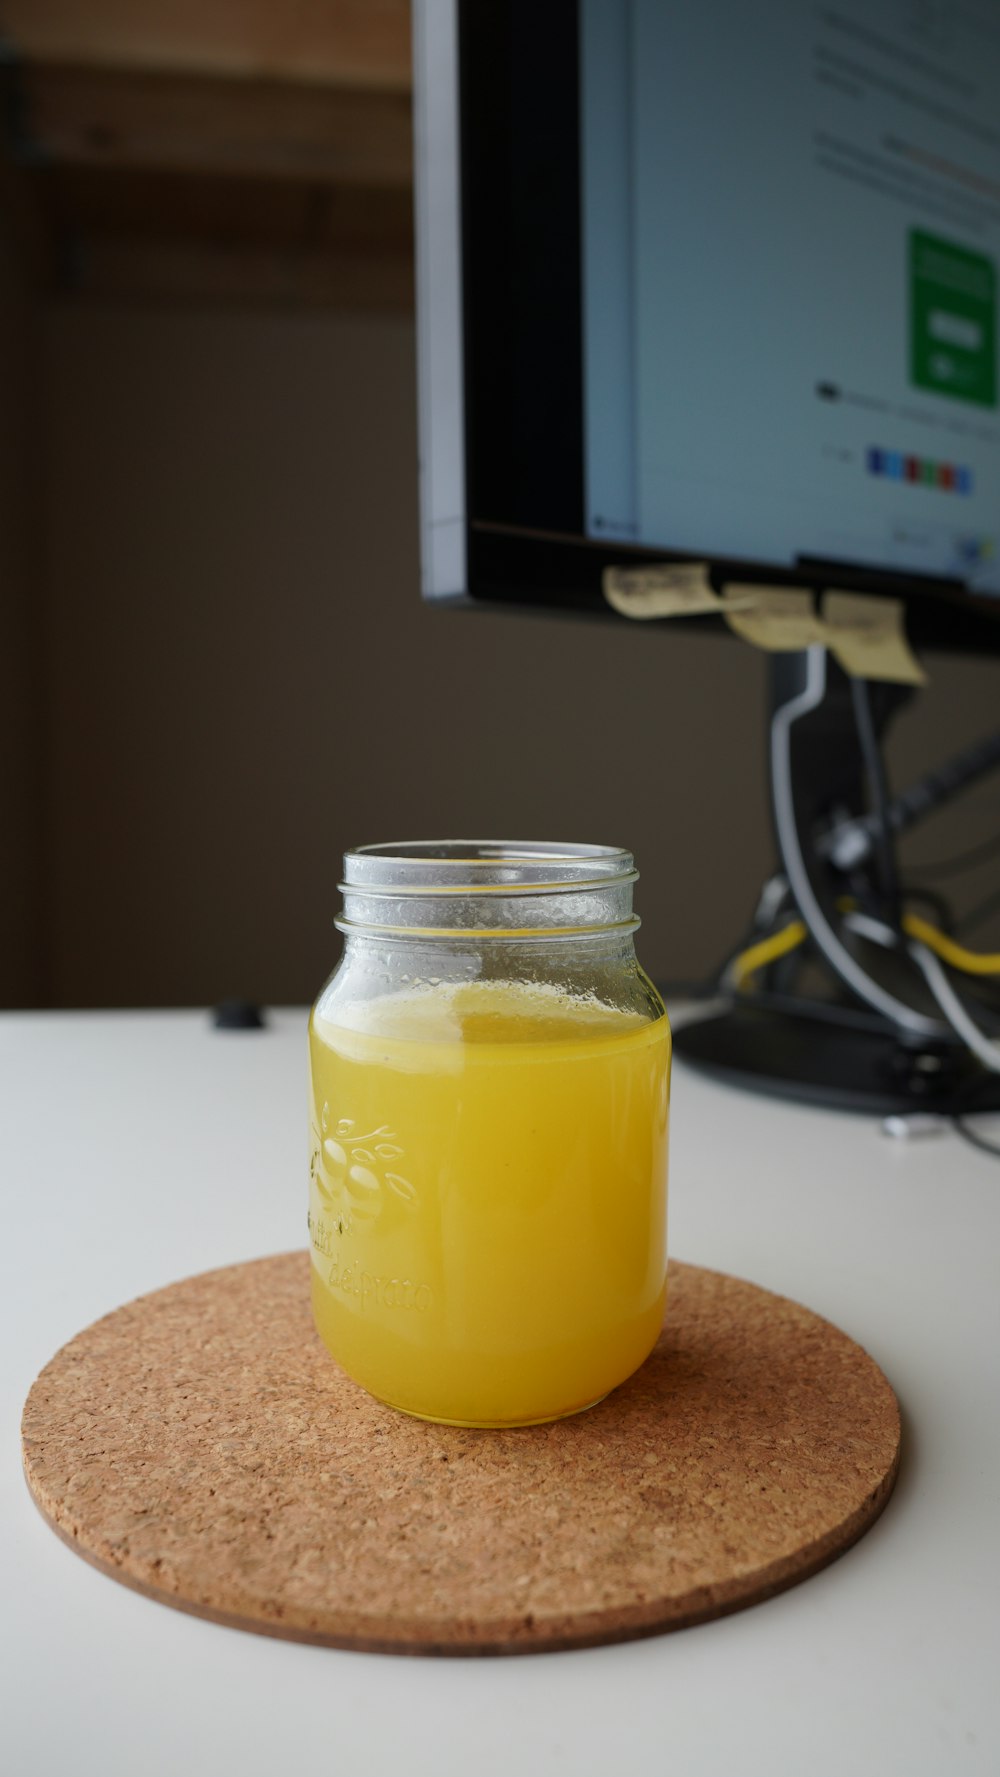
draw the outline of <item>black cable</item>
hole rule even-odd
[[[892,800],[887,809],[888,827],[895,834],[902,833],[956,797],[964,789],[1000,766],[1000,730],[967,748],[943,765],[932,770]],[[859,819],[842,822],[822,838],[821,849],[835,856],[846,846],[850,863],[860,862],[874,843],[877,816],[870,814]],[[934,866],[918,866],[930,870]]]
[[[868,681],[852,676],[850,683],[855,721],[869,785],[874,823],[872,838],[881,886],[885,916],[896,929],[899,925],[900,915],[899,888],[889,814],[890,801],[886,776],[872,713]]]
[[[941,877],[959,874],[982,861],[986,861],[1000,850],[1000,832],[966,851],[936,862],[924,862],[907,865],[908,874]]]
[[[894,800],[891,811],[891,824],[894,830],[901,831],[924,819],[936,808],[954,799],[959,792],[1000,765],[1000,730],[969,747],[941,766],[933,769]]]
[[[977,1149],[995,1158],[1000,1159],[1000,1145],[990,1141],[969,1126],[963,1116],[955,1115],[951,1120],[953,1128],[960,1136]]]

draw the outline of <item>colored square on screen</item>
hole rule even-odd
[[[936,463],[928,459],[924,459],[922,464],[923,474],[923,480],[925,484],[932,486],[936,485],[937,481],[937,467]]]
[[[909,233],[909,334],[910,379],[916,387],[947,397],[992,408],[997,406],[997,273],[993,259],[916,228]]]
[[[908,482],[915,482],[921,479],[921,467],[920,460],[913,456],[907,456],[905,460],[905,477]]]
[[[954,468],[949,464],[938,464],[938,484],[942,489],[951,490],[954,484]]]
[[[903,479],[904,473],[904,459],[902,453],[893,451],[886,453],[886,473],[893,479]]]
[[[878,475],[884,472],[884,452],[877,448],[873,447],[868,449],[866,460],[869,472]]]
[[[957,492],[967,495],[973,492],[973,477],[972,470],[965,466],[959,466],[955,471],[955,488]]]

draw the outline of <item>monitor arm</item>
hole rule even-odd
[[[1000,736],[967,751],[893,802],[887,797],[879,740],[890,719],[911,694],[911,688],[877,682],[858,687],[819,646],[799,653],[772,656],[768,750],[780,870],[764,890],[751,948],[779,935],[775,922],[787,912],[800,919],[807,940],[776,950],[749,990],[739,986],[735,967],[748,952],[747,939],[706,998],[688,1007],[676,1021],[675,1052],[691,1065],[731,1083],[782,1097],[882,1115],[928,1111],[947,1116],[1000,1104],[1000,1072],[985,1070],[973,1047],[940,1012],[902,929],[893,844],[894,834],[1000,761]]]
[[[858,814],[865,808],[861,758],[853,737],[850,682],[820,645],[805,652],[773,656],[771,679],[770,774],[776,839],[789,890],[815,948],[851,996],[887,1020],[905,1040],[916,1042],[947,1039],[951,1034],[941,1020],[927,1016],[876,979],[842,937],[843,923],[836,911],[837,878],[822,840],[840,810]],[[909,694],[909,687],[874,685],[876,727],[881,730]]]

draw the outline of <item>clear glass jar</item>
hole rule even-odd
[[[310,1214],[313,1310],[319,1334],[347,1373],[383,1402],[428,1419],[466,1425],[517,1425],[557,1418],[591,1406],[639,1367],[658,1337],[665,1307],[667,1141],[671,1037],[663,1002],[634,957],[633,857],[610,847],[457,841],[364,847],[345,857],[342,961],[321,992],[310,1020],[311,1121]]]

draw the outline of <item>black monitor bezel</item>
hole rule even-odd
[[[471,599],[616,617],[602,595],[603,575],[607,567],[691,559],[689,554],[603,542],[585,536],[579,137],[578,0],[458,0],[460,180],[466,506],[466,592]],[[1000,650],[1000,602],[970,592],[958,581],[803,558],[792,567],[719,555],[708,559],[710,578],[718,588],[731,581],[853,590],[905,599],[909,637],[916,646],[967,651]],[[684,621],[717,629],[711,617]]]

